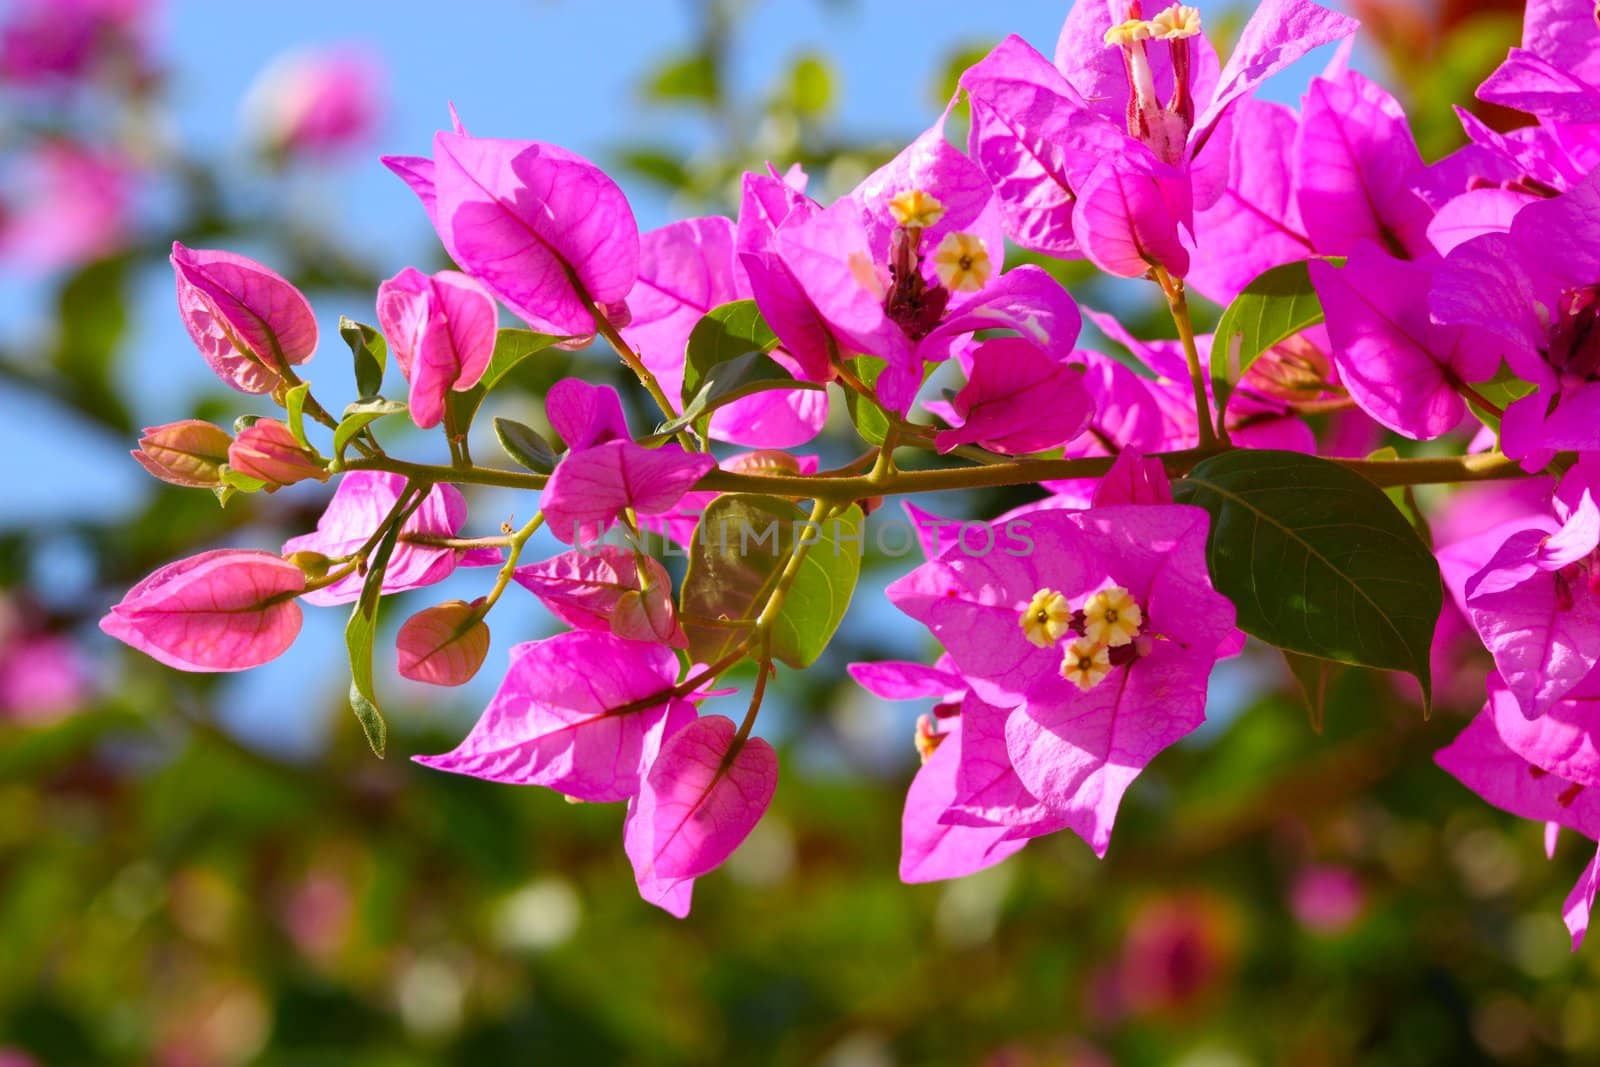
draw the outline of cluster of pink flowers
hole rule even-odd
[[[163,567],[131,591],[102,624],[112,635],[182,670],[240,670],[280,655],[300,630],[301,605],[353,604],[353,649],[385,596],[434,584],[464,565],[499,569],[485,596],[428,607],[398,629],[399,673],[436,684],[461,684],[486,661],[489,611],[510,583],[536,595],[569,632],[512,647],[500,690],[460,747],[419,763],[499,782],[542,785],[584,802],[626,802],[624,844],[645,899],[684,915],[694,879],[721,864],[762,817],[777,785],[777,755],[753,730],[775,659],[798,668],[816,657],[782,645],[807,570],[825,524],[884,492],[1037,481],[1044,498],[1003,518],[1027,529],[1027,552],[981,552],[929,539],[925,561],[890,585],[889,598],[942,648],[936,663],[855,663],[854,679],[882,699],[930,701],[916,736],[924,761],[905,802],[901,877],[910,882],[959,876],[1003,860],[1033,837],[1067,828],[1104,855],[1123,795],[1155,756],[1202,725],[1213,665],[1243,648],[1247,613],[1217,568],[1255,551],[1168,480],[1208,456],[1318,452],[1307,411],[1337,409],[1340,441],[1390,432],[1418,441],[1452,435],[1517,474],[1553,476],[1507,489],[1506,520],[1438,549],[1452,604],[1496,659],[1484,711],[1438,760],[1493,804],[1600,838],[1586,806],[1600,774],[1587,714],[1600,695],[1600,420],[1586,413],[1600,395],[1600,176],[1600,29],[1588,0],[1532,0],[1525,39],[1480,94],[1533,116],[1534,125],[1498,134],[1462,112],[1468,147],[1425,165],[1394,97],[1347,66],[1354,21],[1306,0],[1271,0],[1257,7],[1223,65],[1192,6],[1077,0],[1051,60],[1012,36],[960,77],[971,118],[965,151],[946,137],[950,113],[831,205],[812,199],[799,167],[744,175],[738,216],[686,219],[641,235],[622,190],[596,166],[559,146],[439,131],[428,154],[383,160],[415,193],[457,269],[429,275],[408,267],[378,289],[375,328],[346,330],[361,366],[392,352],[408,385],[404,404],[367,395],[335,420],[296,374],[317,349],[317,324],[303,295],[267,267],[227,252],[173,248],[179,308],[200,353],[226,384],[282,403],[287,418],[248,421],[233,433],[197,420],[148,429],[135,456],[157,478],[227,494],[340,478],[317,529],[272,551],[219,549]],[[545,411],[561,452],[516,423],[501,429],[508,453],[536,474],[474,466],[464,444],[477,404],[515,359],[599,340],[612,346],[662,408],[653,434],[631,431],[615,390],[570,378],[548,390]],[[1225,382],[1206,371],[1213,338],[1191,332],[1185,289],[1226,303],[1251,296],[1253,279],[1296,263],[1322,310]],[[812,518],[764,577],[702,560],[696,516],[758,492],[768,509],[813,500]],[[1038,256],[1087,260],[1110,276],[1159,282],[1181,337],[1147,341],[1076,302],[1045,268],[1006,264],[1008,242]],[[880,420],[871,466],[817,473],[815,457],[789,454],[822,431],[834,387]],[[466,500],[450,481],[537,487],[539,516],[502,536],[466,537]],[[373,432],[374,420],[401,410],[451,440],[453,467],[392,461]],[[1256,98],[1257,87],[1314,48],[1341,43],[1297,110]],[[895,443],[981,460],[951,484],[896,474]],[[748,658],[758,673],[745,721],[698,712],[725,672]],[[667,569],[643,550],[648,531],[694,547],[680,603]],[[1567,911],[1579,938],[1600,876],[1591,862]],[[376,715],[369,660],[356,657],[354,701],[366,724]],[[540,525],[572,549],[535,563],[520,554]],[[1133,359],[1078,348],[1085,316]],[[726,609],[704,610],[706,571],[724,580]],[[329,455],[306,434],[311,418],[336,431]],[[734,364],[758,359],[763,375],[718,382]],[[960,373],[958,386],[935,399],[928,378]],[[502,308],[536,332],[498,330]],[[1337,615],[1301,597],[1284,610]]]

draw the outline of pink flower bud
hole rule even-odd
[[[261,419],[242,431],[227,451],[227,461],[234,471],[266,483],[268,491],[311,478],[326,482],[329,474],[312,452],[300,445],[286,425],[275,420]]]
[[[221,485],[219,466],[227,461],[232,438],[222,428],[201,420],[184,420],[144,430],[139,442],[139,449],[131,453],[134,459],[156,478],[174,485],[207,488]]]
[[[420,428],[430,428],[442,421],[447,392],[469,390],[482,378],[493,353],[497,329],[497,311],[492,297],[481,285],[463,273],[443,270],[429,277],[410,267],[381,284],[376,302],[380,325],[409,384],[409,410]]]
[[[136,585],[100,622],[101,630],[170,667],[193,672],[238,671],[275,659],[291,645],[301,628],[302,612],[294,598],[304,590],[305,577],[297,566],[267,551],[226,549],[211,551],[164,566]]]
[[[279,368],[308,362],[317,346],[317,324],[309,302],[292,284],[275,272],[254,261],[226,251],[192,250],[175,242],[171,258],[176,277],[179,309],[189,334],[210,367],[225,384],[245,393],[266,393],[280,381]]]
[[[398,668],[401,675],[414,680],[440,686],[454,686],[464,684],[477,673],[486,658],[490,641],[489,627],[476,615],[482,599],[472,604],[459,600],[451,601],[428,608],[414,615],[403,624],[397,635]]]

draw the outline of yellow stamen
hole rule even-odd
[[[1107,45],[1121,47],[1145,40],[1151,36],[1152,24],[1141,19],[1130,19],[1120,24],[1111,27],[1105,32],[1104,40]]]
[[[1093,689],[1109,674],[1111,667],[1108,649],[1103,645],[1084,638],[1077,638],[1066,648],[1061,666],[1061,673],[1064,678],[1072,682],[1085,692]]]
[[[1151,34],[1158,39],[1175,40],[1196,36],[1201,33],[1201,14],[1197,8],[1180,4],[1175,4],[1157,14],[1148,24]]]
[[[972,234],[957,232],[945,235],[934,254],[933,261],[941,284],[953,292],[975,292],[983,288],[991,276],[992,266],[989,255],[982,242]]]
[[[1019,617],[1019,623],[1027,640],[1041,648],[1049,648],[1070,630],[1072,610],[1066,598],[1059,592],[1049,589],[1039,589]]]
[[[1127,646],[1139,634],[1143,621],[1141,608],[1126,588],[1119,586],[1112,586],[1095,593],[1084,605],[1084,635],[1091,641],[1111,647]]]
[[[936,198],[920,189],[913,188],[897,194],[888,201],[889,211],[899,226],[924,229],[937,223],[946,211],[943,204]]]

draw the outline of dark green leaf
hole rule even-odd
[[[461,434],[466,434],[484,398],[511,371],[526,358],[568,338],[541,334],[522,329],[500,329],[497,334],[494,350],[488,367],[483,376],[473,388],[463,391],[450,391],[446,400],[451,425]]]
[[[712,309],[696,323],[688,341],[681,398],[686,405],[700,392],[704,380],[714,366],[736,359],[747,354],[768,352],[777,346],[778,340],[753,300],[742,300],[724,304]]]
[[[373,327],[341,315],[339,332],[352,351],[356,384],[361,398],[375,397],[381,392],[387,359],[387,344],[381,333]]]
[[[1225,407],[1229,392],[1254,362],[1268,349],[1307,328],[1323,321],[1323,309],[1312,285],[1307,262],[1301,261],[1272,268],[1251,282],[1223,313],[1215,331],[1211,352],[1211,375],[1219,409]]]
[[[711,368],[702,381],[700,389],[686,405],[681,415],[657,427],[655,435],[645,443],[662,440],[695,423],[707,421],[712,411],[758,392],[789,388],[808,388],[797,383],[786,370],[761,352],[748,352],[731,360],[717,364]],[[705,436],[705,427],[701,426],[701,437]]]
[[[1234,601],[1241,629],[1279,648],[1346,663],[1412,673],[1422,686],[1425,708],[1431,696],[1429,656],[1433,633],[1443,600],[1438,565],[1415,531],[1380,488],[1337,463],[1315,457],[1278,451],[1236,450],[1205,460],[1173,488],[1179,502],[1202,506],[1212,517],[1207,559],[1215,587]]]
[[[815,539],[784,599],[782,610],[770,634],[774,658],[796,668],[808,666],[821,654],[845,614],[859,575],[863,514],[855,504],[817,528],[807,526],[807,514],[791,502],[761,495],[725,494],[715,499],[700,518],[680,596],[691,655],[697,662],[712,662],[726,654],[750,632],[744,628],[695,624],[694,618],[718,620],[751,619],[763,608],[800,536]]]
[[[1312,728],[1318,734],[1323,733],[1329,687],[1342,666],[1330,660],[1301,654],[1286,650],[1281,650],[1286,663],[1297,684]]]
[[[533,429],[511,419],[497,417],[493,421],[494,430],[504,450],[515,462],[538,473],[549,474],[558,462],[558,456],[549,443]]]

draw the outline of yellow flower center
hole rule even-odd
[[[953,292],[974,292],[982,289],[991,276],[992,266],[989,255],[982,242],[974,235],[962,232],[946,234],[932,257],[941,284]]]
[[[1064,678],[1072,682],[1083,692],[1091,691],[1109,674],[1111,666],[1107,647],[1085,637],[1074,640],[1065,651],[1061,666],[1061,673]]]
[[[1106,32],[1104,38],[1106,44],[1110,46],[1126,46],[1150,38],[1152,30],[1152,23],[1141,19],[1130,19],[1122,23],[1111,27]]]
[[[1197,8],[1180,4],[1174,4],[1153,17],[1148,24],[1151,35],[1159,39],[1176,40],[1196,36],[1201,33],[1201,14]]]
[[[1019,617],[1019,624],[1027,640],[1041,648],[1049,648],[1069,631],[1073,612],[1067,600],[1060,592],[1049,589],[1039,589]]]
[[[1111,586],[1094,594],[1084,605],[1084,634],[1088,640],[1110,647],[1127,646],[1140,632],[1143,621],[1142,610],[1129,591],[1121,586]]]
[[[936,198],[920,189],[913,188],[897,194],[888,201],[888,209],[898,225],[910,228],[924,229],[937,223],[946,211],[943,204]]]

